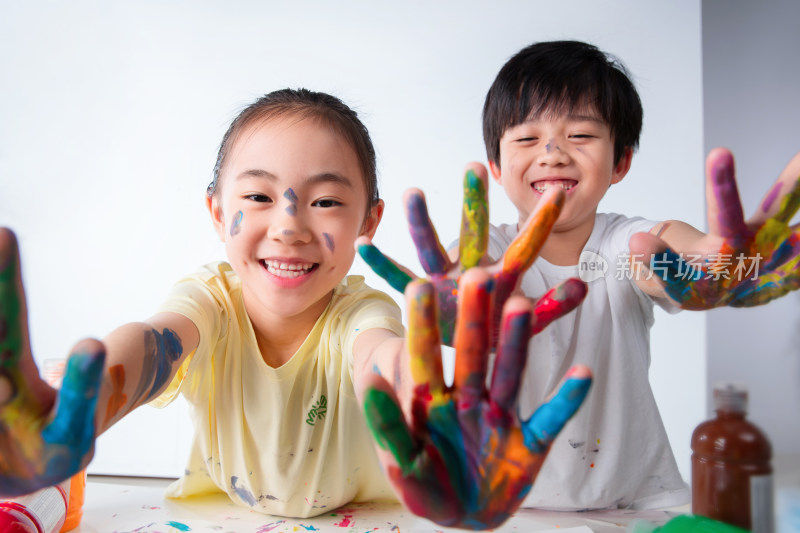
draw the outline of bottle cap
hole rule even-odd
[[[743,413],[747,411],[748,393],[747,389],[743,384],[728,383],[716,384],[713,392],[715,410],[731,412],[739,412]]]

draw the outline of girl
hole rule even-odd
[[[223,137],[206,202],[216,232],[225,245],[228,261],[212,264],[178,282],[157,313],[143,322],[123,325],[101,341],[84,340],[73,349],[59,396],[39,379],[29,348],[24,299],[14,238],[8,229],[0,234],[0,494],[20,494],[58,482],[85,467],[92,457],[94,438],[136,407],[149,402],[163,406],[181,392],[191,404],[195,435],[185,474],[167,490],[172,498],[223,490],[233,501],[265,513],[296,517],[315,516],[351,501],[392,497],[355,395],[363,390],[367,419],[382,451],[379,455],[400,497],[413,511],[448,525],[488,528],[509,516],[530,486],[552,438],[580,404],[589,382],[588,371],[580,368],[543,415],[518,426],[507,399],[479,393],[467,407],[458,404],[460,382],[448,389],[441,384],[438,334],[430,283],[416,282],[408,290],[412,327],[405,345],[399,309],[389,297],[366,286],[361,277],[347,275],[355,255],[353,243],[360,236],[373,237],[385,205],[377,193],[375,153],[366,129],[351,109],[329,94],[288,89],[270,93],[243,110]],[[484,308],[492,286],[484,272],[467,273],[462,288],[464,310],[459,365],[471,385],[470,394],[482,391],[488,328]],[[509,339],[527,335],[532,306],[525,300],[510,300],[505,324]],[[524,342],[505,350],[504,396],[516,397],[515,379],[523,362]],[[397,404],[415,405],[413,428],[407,428]],[[407,358],[425,371],[408,374]],[[379,376],[392,376],[392,386]]]

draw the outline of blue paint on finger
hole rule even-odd
[[[548,402],[540,406],[527,422],[522,423],[522,429],[526,446],[535,453],[544,453],[566,423],[578,409],[588,393],[591,383],[591,378],[568,378],[556,395]]]

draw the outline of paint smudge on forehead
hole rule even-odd
[[[333,238],[330,234],[323,232],[323,236],[325,240],[326,247],[332,252],[334,252],[335,246]]]
[[[243,218],[243,213],[240,209],[234,216],[231,226],[230,231],[230,236],[234,236],[240,233],[241,229],[241,225]]]
[[[297,213],[297,206],[298,198],[292,188],[288,188],[283,195],[290,203],[290,205],[286,207],[286,210],[290,215],[295,216]]]

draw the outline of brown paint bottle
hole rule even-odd
[[[727,384],[714,387],[714,402],[716,417],[697,426],[692,437],[692,513],[704,516],[759,533],[770,533],[774,532],[773,489],[770,442],[760,429],[745,418],[747,406],[747,390],[742,386]]]

